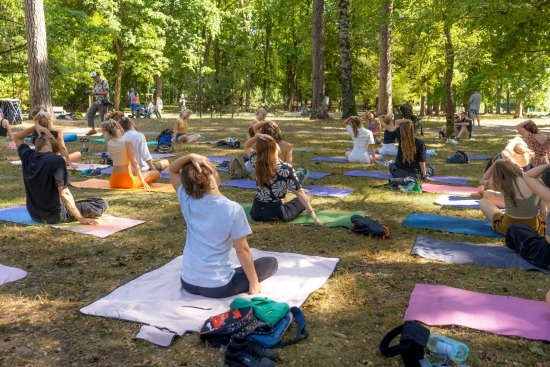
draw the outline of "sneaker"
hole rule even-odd
[[[88,133],[84,134],[88,136],[97,134],[97,131],[95,129],[91,129]]]
[[[263,357],[246,347],[242,348],[237,347],[230,343],[229,343],[225,351],[224,361],[226,365],[232,366],[243,367],[275,367],[275,362],[265,357]]]
[[[471,138],[469,138],[470,141],[474,141],[477,139]]]
[[[457,141],[451,138],[448,138],[446,141],[447,144],[451,144],[456,145],[457,143]]]
[[[231,337],[230,344],[239,349],[246,348],[250,351],[250,350],[262,357],[265,357],[272,360],[275,360],[279,358],[279,353],[273,349],[267,348],[262,345],[256,340],[250,337]]]

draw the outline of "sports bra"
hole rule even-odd
[[[129,159],[128,154],[125,143],[126,143],[126,139],[123,137],[119,138],[114,138],[108,141],[108,150],[114,166],[123,166],[129,164]]]
[[[395,144],[396,138],[396,134],[395,130],[393,131],[385,130],[384,133],[383,140],[383,144]]]

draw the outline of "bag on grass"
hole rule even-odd
[[[377,221],[365,216],[353,215],[351,218],[353,232],[363,234],[367,236],[379,237],[383,239],[390,237],[391,233],[389,227],[386,226]]]
[[[416,179],[413,177],[396,177],[398,178],[393,178],[389,179],[389,187],[392,189],[398,189],[399,187],[406,186],[410,184],[414,184],[417,183]]]
[[[171,153],[173,151],[172,142],[173,130],[169,129],[165,129],[158,135],[156,140],[157,142],[157,146],[155,150],[154,151],[161,154]]]
[[[236,149],[240,148],[240,143],[238,140],[231,138],[227,138],[229,139],[219,141],[215,144],[219,147],[222,147],[227,148]]]
[[[381,353],[387,357],[393,357],[401,354],[405,367],[413,367],[432,366],[425,358],[425,347],[427,346],[430,333],[429,329],[418,323],[413,321],[407,321],[402,325],[397,327],[390,331],[383,339],[379,347]],[[388,345],[401,333],[400,343],[391,347]]]
[[[206,320],[199,333],[201,340],[206,341],[210,346],[217,347],[228,344],[230,340],[231,336],[243,337],[251,334],[257,328],[259,323],[257,318],[254,316],[252,307],[247,307],[234,310],[229,310],[221,314],[213,316]]]
[[[308,333],[306,329],[306,322],[305,317],[302,312],[298,307],[291,307],[288,313],[274,325],[272,333],[263,333],[255,332],[250,336],[257,341],[263,346],[267,348],[274,348],[272,347],[280,348],[288,346],[296,343],[307,338],[308,337]],[[286,342],[281,342],[283,336],[291,324],[293,320],[295,320],[298,328],[295,336],[293,340]]]
[[[229,164],[228,168],[228,172],[231,179],[245,179],[250,178],[250,174],[247,169],[244,161],[242,157],[241,156],[237,156],[237,158],[232,159]]]
[[[446,163],[452,163],[465,164],[469,162],[468,156],[467,155],[464,151],[458,150],[457,150],[454,155],[450,156],[446,158]]]

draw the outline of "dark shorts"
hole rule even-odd
[[[284,204],[280,201],[266,203],[254,200],[251,208],[250,215],[255,221],[269,222],[278,221],[282,221],[286,222],[291,221],[300,215],[305,209],[305,208],[297,198],[294,199]]]
[[[512,223],[507,230],[505,240],[506,246],[516,251],[524,259],[534,265],[547,270],[550,270],[550,244],[546,241],[545,237],[541,237],[537,232],[525,224],[519,223]]]
[[[177,133],[176,136],[175,141],[177,142],[180,136],[185,136],[186,138],[184,141],[188,141],[187,140],[187,134],[185,133]]]

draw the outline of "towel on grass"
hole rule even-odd
[[[33,221],[28,212],[25,206],[20,206],[3,209],[0,209],[0,220],[4,221],[17,223],[30,226],[42,226],[46,225],[51,227],[78,233],[91,235],[96,237],[103,238],[120,231],[144,223],[144,221],[125,218],[121,218],[108,215],[104,215],[96,219],[98,223],[97,225],[84,225],[77,222],[50,224],[45,224]]]
[[[99,189],[108,190],[122,190],[127,191],[146,190],[142,187],[130,189],[115,189],[111,188],[108,180],[104,180],[92,178],[84,181],[71,182],[71,186],[79,188]],[[175,193],[174,187],[170,184],[158,183],[149,184],[151,192],[152,191],[167,193]]]
[[[28,275],[27,274],[24,270],[18,268],[12,267],[7,266],[0,264],[0,285],[19,280],[24,278]]]
[[[495,267],[503,269],[536,270],[550,274],[550,270],[543,269],[533,265],[524,259],[515,251],[505,246],[501,245],[477,244],[439,240],[425,236],[417,236],[413,247],[410,254],[441,261],[449,263],[466,264],[472,264],[484,267]]]
[[[466,197],[455,196],[447,195],[439,195],[434,202],[434,203],[439,205],[460,208],[479,209],[479,199],[474,199]]]
[[[351,212],[347,212],[325,211],[321,210],[315,212],[319,220],[323,223],[325,227],[345,227],[351,229],[352,227],[351,217],[354,215],[366,216],[363,212],[359,211]],[[304,212],[289,223],[292,224],[297,225],[314,226],[315,225],[309,214]],[[254,221],[249,214],[252,204],[250,203],[238,203],[244,208],[248,221]]]
[[[181,335],[188,331],[193,332],[199,331],[205,320],[212,316],[228,310],[231,302],[235,297],[220,299],[213,299],[190,294],[182,288],[180,278],[182,255],[162,267],[145,274],[121,286],[106,296],[79,310],[84,314],[115,318],[145,324],[138,336],[158,345],[168,346],[176,335]],[[300,307],[310,294],[321,287],[331,275],[339,259],[288,253],[273,252],[251,249],[253,258],[272,256],[278,259],[278,270],[275,275],[261,283],[262,293],[257,295],[242,294],[238,297],[249,299],[255,296],[267,297],[278,302],[285,302],[292,306]],[[239,264],[234,249],[230,253],[230,257],[235,264]]]
[[[431,326],[450,325],[457,325],[501,335],[521,337],[534,340],[550,341],[550,308],[546,302],[529,300],[509,296],[493,295],[469,291],[441,285],[416,284],[410,298],[409,305],[405,313],[404,319],[418,321]]]

